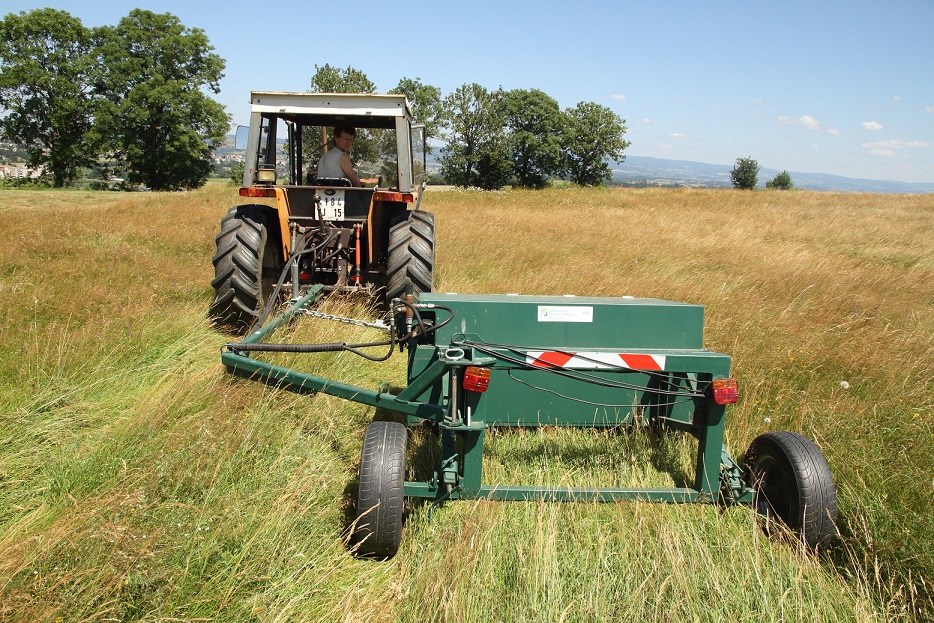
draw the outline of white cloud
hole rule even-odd
[[[625,95],[621,94],[612,94],[611,97],[612,100],[624,101],[627,99]]]
[[[897,102],[902,100],[901,96],[897,95],[895,95],[894,97],[893,95],[893,100]]]
[[[647,125],[652,123],[650,118],[644,117],[645,118],[640,118],[635,120],[634,122],[643,125]]]
[[[923,140],[907,141],[895,140],[882,141],[863,143],[863,147],[868,150],[870,154],[878,156],[889,157],[894,157],[902,150],[912,148],[928,148],[932,146],[930,142]],[[908,154],[902,154],[902,158],[909,158]]]
[[[884,127],[882,124],[876,121],[864,121],[861,125],[864,130],[871,131],[881,131]]]
[[[778,117],[778,123],[785,125],[794,125],[803,127],[810,130],[820,130],[820,122],[814,118],[808,115],[804,115],[796,119],[785,116]]]
[[[843,133],[839,130],[835,128],[828,128],[827,131],[830,134],[834,136],[838,136],[842,134]]]
[[[669,133],[667,137],[676,139],[683,140],[688,138],[687,135],[680,133],[675,132],[673,133]]]
[[[927,148],[932,146],[928,141],[920,140],[912,141],[888,140],[886,141],[880,141],[864,143],[862,147],[873,150],[891,151],[909,148]]]
[[[934,105],[930,106],[927,106],[925,109],[926,112],[930,113],[934,113]]]

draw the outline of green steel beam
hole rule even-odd
[[[696,490],[689,488],[651,489],[631,488],[580,488],[533,486],[484,486],[474,493],[455,489],[446,492],[429,482],[404,482],[404,496],[431,499],[446,499],[506,501],[598,502],[624,501],[674,503],[695,503],[703,499]]]
[[[293,316],[301,311],[305,306],[314,301],[322,295],[324,285],[315,285],[304,296],[300,298],[284,312],[256,331],[247,336],[241,343],[247,343],[245,344],[260,342],[278,328],[289,321]]]
[[[384,408],[404,414],[429,419],[440,419],[446,411],[440,405],[406,401],[387,391],[376,391],[327,379],[306,373],[256,360],[238,353],[228,351],[222,353],[222,361],[230,371],[247,378],[258,379],[276,386],[299,393],[310,393],[319,392],[371,406]]]

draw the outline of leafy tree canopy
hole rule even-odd
[[[502,104],[505,124],[509,132],[508,148],[517,185],[532,188],[544,187],[547,178],[563,173],[562,145],[561,141],[565,126],[565,119],[556,100],[539,90],[510,90],[503,95]]]
[[[580,185],[596,187],[612,177],[608,160],[621,161],[624,157],[624,150],[631,144],[622,137],[626,131],[625,121],[606,107],[592,102],[581,102],[575,108],[566,110],[566,126],[564,136],[565,163],[571,180]]]
[[[775,176],[772,181],[766,181],[766,187],[770,189],[785,190],[789,190],[793,188],[793,181],[788,171],[783,171]]]
[[[730,174],[732,183],[735,188],[749,190],[755,188],[758,181],[758,174],[760,167],[758,163],[750,157],[736,159],[735,165]]]
[[[512,168],[507,149],[502,102],[503,92],[499,90],[490,92],[477,83],[463,85],[444,99],[445,126],[447,130],[447,144],[442,150],[442,174],[452,184],[462,186],[475,186],[486,189],[499,189],[508,182]]]
[[[115,27],[102,27],[95,31],[102,63],[102,74],[96,88],[103,100],[98,110],[97,127],[110,149],[127,163],[129,181],[143,184],[157,190],[174,190],[201,187],[211,172],[211,149],[213,142],[222,140],[229,127],[229,117],[222,105],[202,93],[204,87],[217,94],[225,63],[214,51],[202,29],[187,29],[174,15],[135,9]]]
[[[37,168],[44,165],[58,187],[79,176],[81,167],[91,165],[95,152],[94,138],[90,132],[93,120],[93,106],[89,88],[94,69],[91,34],[78,19],[63,11],[47,8],[19,14],[9,14],[0,24],[0,104],[7,112],[0,120],[0,127],[8,140],[24,146],[28,152],[28,167]]]
[[[315,71],[310,84],[312,91],[326,93],[375,93],[376,87],[363,72],[350,66],[345,69],[333,67],[329,64],[319,67],[316,63]]]
[[[412,79],[404,77],[399,82],[389,93],[406,95],[412,108],[413,122],[425,124],[426,138],[438,138],[442,121],[442,101],[440,88],[429,85],[423,84],[419,78]]]

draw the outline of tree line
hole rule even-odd
[[[529,188],[541,188],[552,178],[565,178],[577,184],[590,186],[599,185],[611,178],[610,161],[623,161],[625,149],[630,145],[623,137],[627,130],[624,120],[607,107],[591,102],[581,102],[575,107],[562,110],[556,100],[539,89],[490,90],[476,83],[465,84],[443,98],[439,88],[421,83],[420,79],[403,78],[389,93],[406,94],[412,106],[414,122],[426,124],[426,137],[442,141],[440,152],[441,174],[446,182],[458,186],[497,189],[507,184]],[[331,92],[375,92],[375,86],[362,71],[352,67],[340,68],[327,64],[316,68],[311,84],[312,91]],[[374,153],[366,134],[354,147],[354,153]],[[391,141],[376,149],[378,153],[392,153],[394,145]]]
[[[731,182],[734,188],[745,190],[751,190],[755,188],[758,182],[758,174],[761,168],[758,162],[751,157],[736,158],[734,167],[731,171]],[[778,174],[771,180],[766,182],[766,189],[785,190],[791,190],[794,186],[793,181],[787,170]]]
[[[160,191],[201,187],[211,172],[212,146],[226,137],[231,116],[205,92],[217,94],[225,65],[201,29],[185,27],[173,14],[134,9],[116,25],[89,29],[65,11],[48,8],[8,15],[0,23],[0,128],[6,139],[27,149],[29,168],[44,168],[57,188],[81,177],[81,169],[98,166],[102,159],[116,161],[127,173],[128,182]],[[405,94],[411,102],[415,122],[425,123],[428,138],[440,143],[441,173],[448,183],[494,190],[507,184],[538,189],[555,177],[582,185],[599,185],[611,178],[610,162],[624,159],[626,122],[607,107],[588,101],[563,110],[554,99],[538,89],[490,90],[476,83],[465,84],[444,98],[439,88],[405,77],[389,92]],[[363,72],[352,67],[342,68],[326,65],[316,68],[310,84],[311,91],[374,93],[376,88]],[[369,156],[393,153],[387,138],[374,135],[357,141],[353,152]]]
[[[81,176],[81,168],[94,166],[103,157],[118,161],[128,170],[128,181],[162,191],[201,187],[210,173],[212,142],[223,139],[231,121],[223,106],[206,95],[203,89],[217,94],[225,63],[214,51],[202,29],[186,28],[175,16],[134,9],[116,25],[90,29],[66,12],[49,8],[7,15],[0,24],[0,104],[5,114],[0,122],[5,138],[26,148],[29,168],[45,168],[57,188]]]

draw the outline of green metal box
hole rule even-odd
[[[639,417],[665,418],[691,425],[695,406],[691,399],[665,399],[664,392],[675,394],[695,389],[698,381],[709,381],[715,372],[728,375],[729,357],[703,350],[703,307],[655,299],[422,293],[418,298],[422,304],[443,306],[454,310],[453,320],[433,333],[433,344],[420,344],[409,353],[409,383],[442,356],[492,357],[489,387],[485,393],[465,392],[460,410],[465,421],[482,421],[488,425],[535,426],[549,425],[610,426],[630,424]],[[436,382],[419,397],[432,402],[446,401],[450,393],[450,377]],[[447,310],[429,310],[422,313],[438,323],[448,316]]]
[[[452,336],[459,333],[477,335],[486,342],[541,347],[654,349],[702,349],[703,325],[703,306],[652,299],[626,297],[608,298],[565,296],[495,295],[423,293],[419,297],[419,302],[447,306],[455,309],[456,317],[453,323],[441,328],[435,337],[435,344],[449,343]]]

